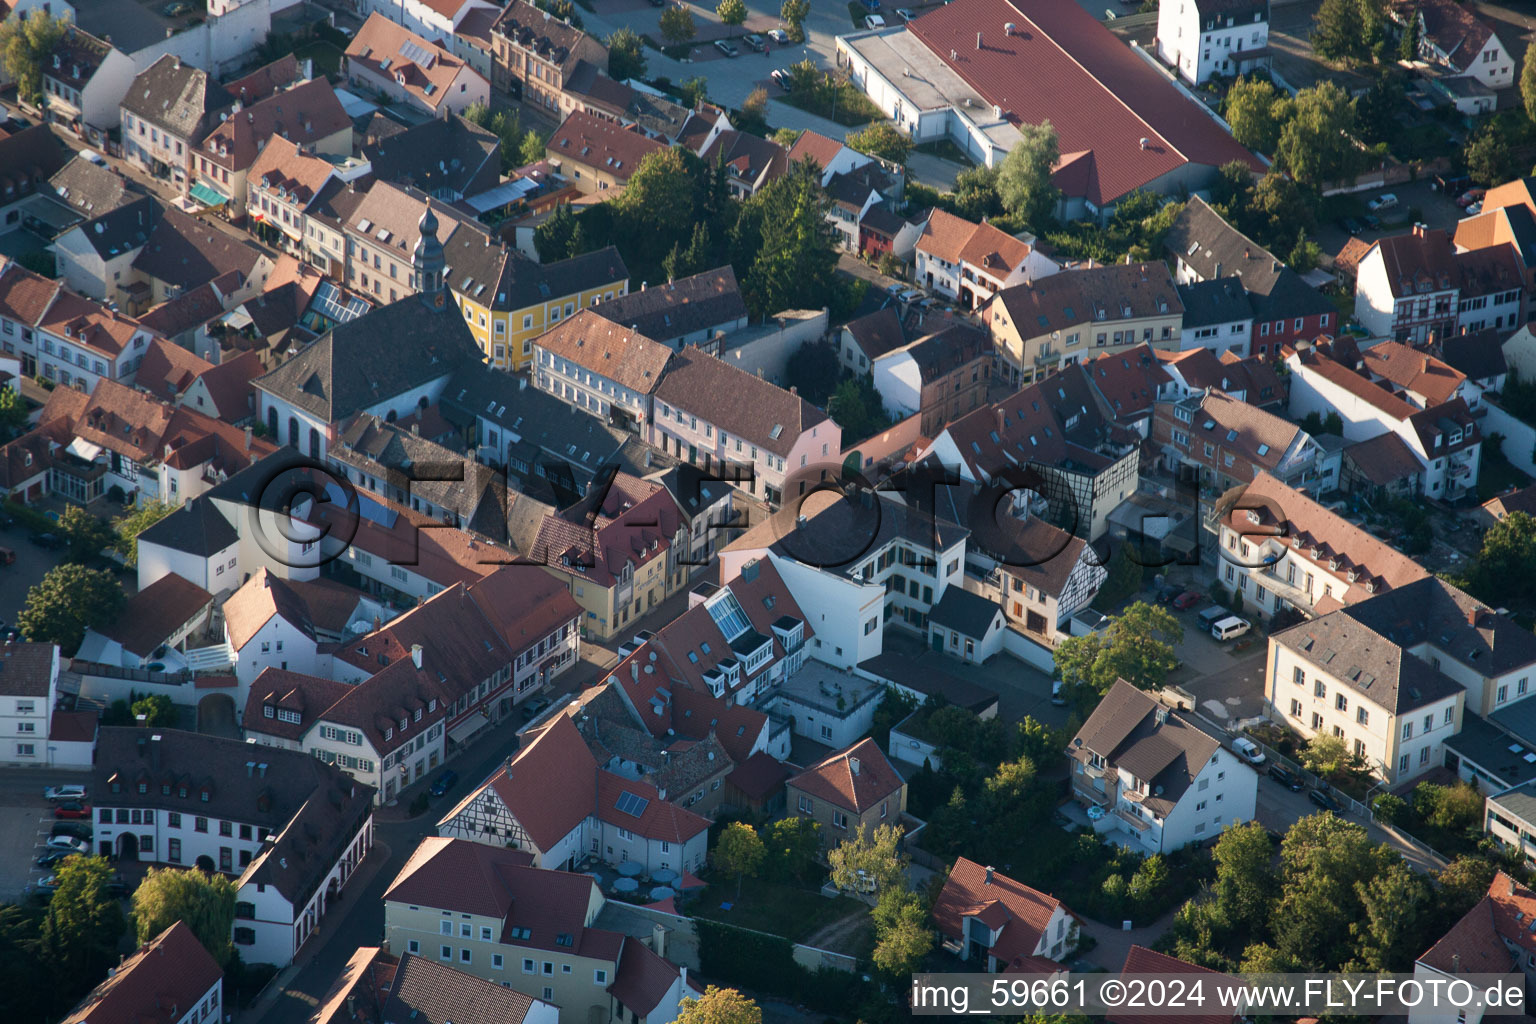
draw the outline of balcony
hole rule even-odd
[[[1121,807],[1117,807],[1112,811],[1120,820],[1139,833],[1148,832],[1152,827],[1150,823],[1145,820]]]
[[[1271,569],[1259,570],[1255,575],[1262,581],[1262,586],[1267,590],[1277,594],[1297,608],[1306,609],[1312,607],[1312,600],[1305,590],[1285,581]]]

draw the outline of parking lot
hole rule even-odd
[[[35,865],[36,859],[45,852],[45,845],[54,824],[51,805],[42,797],[46,785],[70,783],[78,780],[65,773],[48,774],[24,769],[5,772],[5,778],[0,780],[0,900],[8,901],[22,898],[50,872]]]
[[[5,626],[13,626],[26,600],[28,590],[40,581],[46,573],[58,564],[60,552],[39,548],[27,542],[28,531],[19,525],[0,529],[0,545],[15,552],[15,563],[8,565],[0,565],[0,618]]]

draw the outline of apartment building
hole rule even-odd
[[[102,855],[172,866],[193,866],[238,877],[233,942],[245,962],[287,965],[323,922],[373,843],[372,791],[310,756],[296,751],[253,747],[240,741],[168,729],[105,727],[99,731],[96,762],[89,784],[93,800],[94,844]]]
[[[889,415],[898,420],[919,413],[922,436],[934,436],[947,424],[985,404],[995,362],[991,340],[984,331],[957,323],[927,335],[875,358],[870,369],[876,391],[880,394]]]
[[[51,766],[55,763],[49,751],[50,727],[58,694],[59,652],[57,645],[6,641],[0,651],[0,725],[0,764],[15,766]]]
[[[1487,21],[1476,12],[1450,0],[1426,0],[1415,5],[1393,4],[1389,15],[1402,26],[1415,19],[1420,57],[1439,67],[1445,73],[1442,79],[1462,113],[1478,113],[1493,109],[1493,94],[1510,86],[1514,79],[1514,58]]]
[[[1376,776],[1394,786],[1433,769],[1442,763],[1444,741],[1459,732],[1467,694],[1465,688],[1429,661],[1420,659],[1387,635],[1391,624],[1373,624],[1374,616],[1355,616],[1355,609],[1344,608],[1271,635],[1266,670],[1266,697],[1275,718],[1307,739],[1321,735],[1335,735]]]
[[[915,280],[929,290],[970,308],[983,306],[996,291],[1013,285],[1030,283],[1059,272],[1060,266],[1033,246],[1013,237],[986,223],[976,224],[942,210],[933,209],[914,244]]]
[[[1187,0],[1159,5],[1156,47],[1158,57],[1176,70],[1179,77],[1193,85],[1202,85],[1214,75],[1231,78],[1268,65],[1269,0],[1250,0],[1234,3],[1217,0]]]
[[[1266,617],[1290,608],[1314,617],[1424,579],[1428,574],[1416,562],[1267,472],[1259,472],[1240,495],[1227,497],[1215,508],[1222,560],[1221,579],[1235,593],[1243,609]]]
[[[530,377],[534,386],[608,423],[644,437],[651,428],[655,393],[674,356],[671,350],[641,334],[612,323],[590,310],[578,310],[571,319],[556,318],[559,324],[534,339],[534,369]]]
[[[110,133],[120,129],[120,108],[137,72],[132,59],[106,39],[97,37],[71,24],[65,30],[63,37],[41,61],[43,107],[47,120],[98,146],[104,146]]]
[[[233,103],[235,98],[205,71],[183,62],[179,56],[165,54],[136,76],[121,103],[121,125],[124,153],[129,162],[155,177],[167,181],[184,194],[190,186],[188,171],[190,156]]]
[[[493,53],[493,85],[541,108],[557,121],[577,105],[565,95],[567,81],[574,78],[583,64],[606,71],[608,64],[608,48],[597,39],[522,0],[516,0],[505,7],[490,30]]]
[[[1151,854],[1168,852],[1215,837],[1226,828],[1254,818],[1258,773],[1228,750],[1192,716],[1169,708],[1122,678],[1113,685],[1083,725],[1068,750],[1073,798],[1083,804],[1107,812],[1095,822],[1096,833],[1119,832],[1123,843]]]
[[[788,497],[801,496],[841,459],[842,430],[824,411],[797,395],[708,353],[690,348],[670,357],[655,393],[648,439],[655,447],[706,470],[736,476],[735,486],[776,507]]]
[[[622,1013],[632,1020],[664,1024],[676,1019],[681,998],[699,994],[689,984],[685,972],[631,936],[593,927],[604,901],[595,881],[587,875],[534,868],[520,851],[430,836],[416,849],[384,894],[386,939],[393,950],[455,964],[457,969],[560,1007],[563,1014],[586,1020],[617,1020]]]
[[[431,210],[435,235],[444,255],[443,284],[447,284],[446,256],[449,246],[466,239],[483,246],[489,239],[482,229],[463,213],[417,190],[386,182],[374,182],[343,219],[340,226],[347,246],[346,279],[348,287],[380,305],[393,303],[420,291],[412,273],[416,250],[422,239],[421,221]]]
[[[1164,468],[1175,475],[1196,480],[1219,491],[1253,480],[1261,470],[1300,490],[1319,490],[1321,483],[1319,471],[1320,446],[1305,430],[1290,421],[1213,388],[1178,401],[1158,402],[1153,420],[1151,440],[1160,450]]]
[[[1390,236],[1375,243],[1360,260],[1356,280],[1355,315],[1373,336],[1420,345],[1466,330],[1519,325],[1523,319],[1525,277],[1511,245],[1491,246],[1466,252],[1457,252],[1447,231],[1416,225],[1409,234]]]
[[[100,303],[61,289],[36,324],[36,370],[46,379],[90,393],[102,382],[131,383],[151,341],[159,337],[136,320]]]
[[[1005,373],[1024,385],[1045,377],[1066,365],[1143,344],[1171,349],[1180,344],[1183,306],[1170,273],[1162,262],[1084,268],[1005,288],[981,313],[990,331]]]
[[[567,116],[546,144],[545,155],[553,167],[571,180],[584,195],[620,187],[625,184],[646,156],[667,148],[665,143],[656,140],[637,129],[576,109]]]
[[[526,370],[533,361],[533,340],[575,313],[628,295],[629,272],[617,250],[612,246],[545,265],[528,258],[518,250],[479,232],[462,231],[445,240],[446,282],[471,332],[494,368],[512,371]]]
[[[1184,352],[1204,347],[1218,355],[1231,352],[1240,358],[1247,355],[1254,330],[1254,312],[1252,302],[1239,277],[1228,277],[1178,286],[1179,297],[1184,309],[1179,349]]]
[[[617,325],[626,326],[674,350],[690,346],[717,350],[720,337],[748,327],[749,315],[733,269],[727,265],[633,292],[621,291],[611,299],[605,294],[597,312]]]
[[[1022,884],[994,869],[959,856],[935,901],[931,915],[946,947],[964,961],[981,965],[989,972],[1020,972],[1059,963],[1077,948],[1080,926],[1078,918],[1057,898]]]

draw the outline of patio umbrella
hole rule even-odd
[[[643,873],[644,867],[643,863],[636,861],[626,861],[618,865],[616,870],[622,876],[628,878],[632,878]]]
[[[655,872],[651,875],[652,880],[660,885],[669,885],[679,877],[677,873],[673,870],[664,868]]]
[[[659,901],[670,898],[675,895],[674,889],[666,886],[655,886],[650,891],[650,898],[654,901]]]
[[[639,888],[639,883],[632,878],[626,877],[621,877],[616,880],[613,886],[614,892],[627,893],[637,892]]]

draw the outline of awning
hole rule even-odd
[[[229,198],[200,182],[193,185],[190,190],[190,195],[204,205],[210,207],[218,207],[227,202]]]
[[[489,723],[489,719],[482,714],[476,714],[449,730],[448,734],[450,739],[455,743],[461,744]]]
[[[87,441],[77,436],[67,447],[68,451],[87,462],[92,462],[102,454],[102,448]]]

